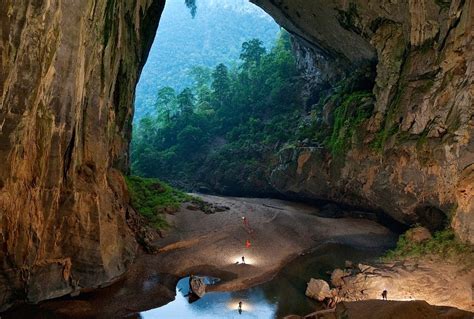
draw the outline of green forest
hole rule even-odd
[[[296,129],[295,124],[303,111],[299,96],[301,82],[291,48],[289,33],[282,32],[272,49],[267,52],[260,39],[253,39],[242,44],[239,63],[231,68],[222,63],[212,69],[196,65],[192,70],[194,85],[178,91],[171,87],[165,87],[159,90],[155,107],[156,114],[143,117],[135,128],[132,146],[132,170],[134,174],[147,177],[156,177],[173,183],[199,180],[199,176],[211,170],[216,179],[228,177],[234,179],[260,179],[268,165],[263,163],[263,158],[267,152],[277,149],[283,141],[287,141],[293,136]]]
[[[217,2],[210,0],[199,0],[197,9],[190,0],[185,2],[190,6],[188,10],[183,0],[171,0],[166,2],[166,6],[160,21],[160,25],[151,50],[138,84],[135,103],[135,124],[145,115],[153,113],[158,90],[163,87],[170,86],[179,91],[193,85],[192,68],[197,65],[213,68],[220,63],[230,66],[239,59],[241,43],[257,37],[262,41],[267,49],[272,46],[279,31],[279,26],[259,8],[247,1],[227,0],[221,0]],[[190,11],[196,13],[193,19]]]

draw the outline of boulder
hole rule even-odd
[[[405,233],[406,237],[410,242],[417,243],[421,243],[425,241],[429,240],[433,237],[432,236],[430,232],[427,228],[423,227],[417,227],[410,229]]]
[[[340,269],[336,269],[332,272],[331,277],[331,282],[334,286],[339,287],[343,286],[344,284],[345,283],[343,278],[346,276],[350,275],[352,273],[349,271],[345,271]]]
[[[326,281],[318,279],[311,278],[309,283],[307,284],[307,288],[305,294],[309,297],[316,300],[321,301],[322,301],[326,298],[330,298],[332,295],[331,296],[331,291],[329,285]]]
[[[203,280],[203,278],[195,276],[191,276],[190,281],[190,287],[192,292],[197,296],[201,298],[202,297],[203,297],[206,291],[206,285]]]

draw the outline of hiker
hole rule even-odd
[[[250,228],[250,225],[248,220],[247,217],[242,217],[244,227],[249,228]]]
[[[242,301],[239,301],[239,305],[238,310],[240,315],[242,312]]]
[[[251,246],[251,244],[249,240],[246,240],[246,248],[250,248]]]
[[[387,294],[388,294],[387,290],[383,290],[382,294],[380,295],[382,295],[382,299],[385,300],[389,300],[387,298]]]
[[[246,257],[242,256],[242,264],[245,264],[245,258]]]

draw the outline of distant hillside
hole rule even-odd
[[[265,46],[270,47],[276,39],[279,27],[276,23],[259,8],[245,0],[203,0],[197,1],[198,8],[196,17],[192,19],[191,15],[183,0],[168,0],[163,14],[155,41],[137,87],[135,121],[139,120],[143,115],[153,111],[156,99],[156,94],[160,87],[170,86],[178,90],[193,84],[188,71],[194,66],[205,66],[212,67],[221,62],[231,64],[239,58],[242,42],[254,38],[258,38],[262,40]]]

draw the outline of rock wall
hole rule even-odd
[[[408,224],[420,222],[436,228],[430,221],[446,216],[461,239],[474,242],[474,151],[473,60],[472,25],[474,6],[471,0],[346,1],[252,0],[275,17],[277,21],[303,41],[296,51],[304,67],[313,66],[314,81],[313,90],[319,91],[321,69],[334,74],[336,79],[357,69],[375,62],[377,73],[373,91],[376,98],[374,112],[351,142],[347,154],[338,158],[323,148],[307,147],[288,148],[281,151],[279,165],[272,171],[271,182],[280,192],[310,199],[326,199],[375,210],[383,210],[398,220]]]
[[[128,198],[121,171],[127,170],[134,88],[155,33],[165,0],[109,0],[105,1],[47,0],[4,0],[0,9],[0,305],[5,306],[16,300],[39,301],[108,282],[123,273],[134,256],[136,245],[127,226]],[[342,161],[321,149],[298,148],[284,151],[272,175],[272,184],[283,193],[319,199],[329,199],[386,211],[401,221],[409,222],[441,213],[452,212],[452,224],[462,239],[474,241],[474,186],[472,79],[472,0],[365,0],[312,0],[253,0],[293,33],[303,39],[308,52],[314,52],[316,70],[323,71],[325,66],[344,74],[364,65],[377,62],[376,94],[377,100],[374,114],[366,124],[362,141],[354,141]],[[369,144],[380,139],[379,151],[371,149]]]
[[[66,294],[85,287],[90,288],[106,283],[122,274],[133,259],[137,248],[132,234],[127,225],[128,195],[121,171],[127,170],[135,85],[154,37],[165,1],[139,0],[78,1],[74,0],[26,1],[5,0],[0,7],[0,279],[0,310],[15,300],[27,300],[33,302]]]

